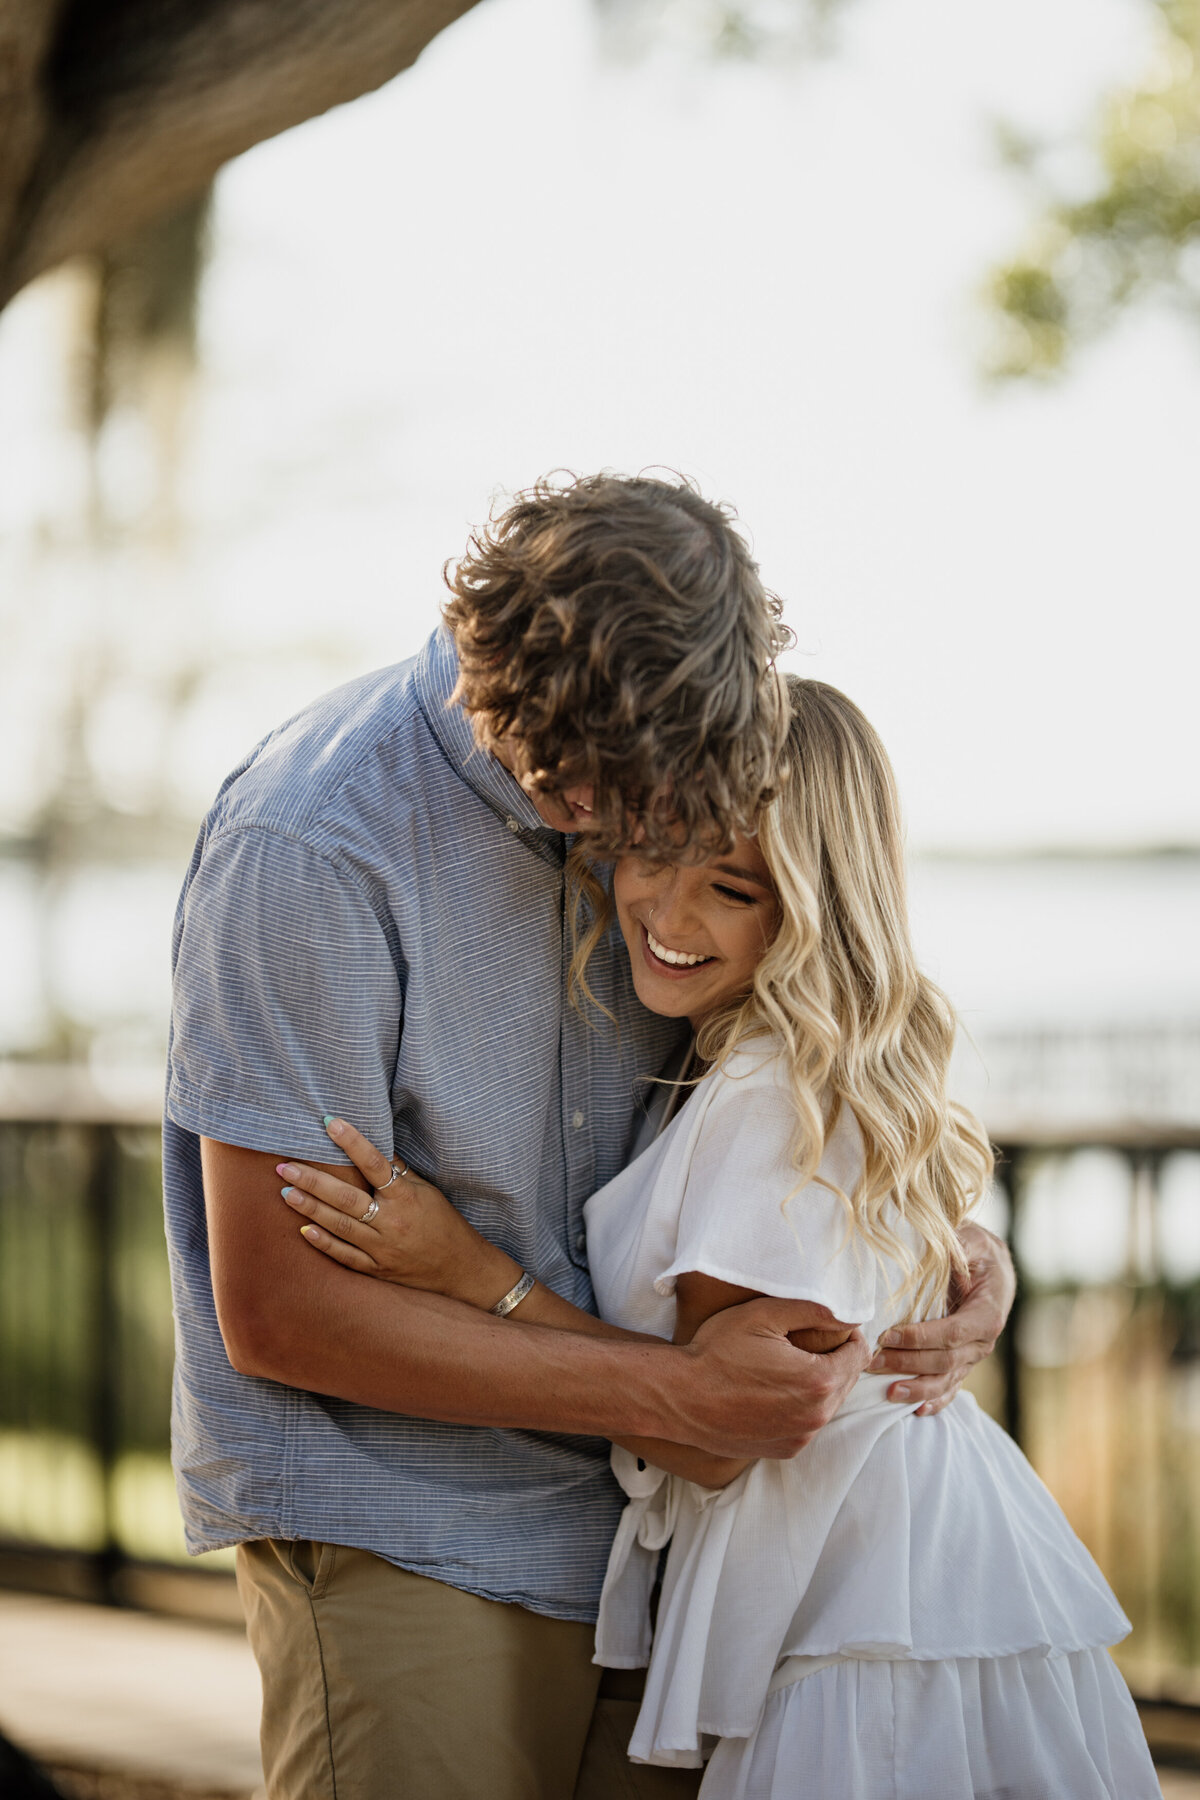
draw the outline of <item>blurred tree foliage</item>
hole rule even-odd
[[[739,61],[776,61],[818,53],[830,47],[832,21],[847,0],[594,0],[604,43],[621,59],[638,59],[662,43],[687,52]]]
[[[1076,351],[1098,336],[1135,303],[1157,295],[1200,321],[1200,0],[1148,0],[1156,41],[1140,81],[1103,98],[1083,140],[1041,144],[1007,128],[1000,133],[1002,155],[1031,188],[1036,216],[1025,245],[1012,259],[995,267],[985,280],[983,293],[988,333],[982,360],[987,374],[996,378],[1052,378],[1063,371]],[[629,60],[647,56],[660,46],[726,59],[774,61],[817,54],[834,46],[834,23],[850,0],[594,0],[604,41],[611,52]]]
[[[1183,309],[1200,324],[1200,0],[1154,0],[1156,46],[1139,83],[1104,98],[1070,181],[1055,177],[1055,149],[1009,137],[1003,146],[1008,160],[1033,184],[1039,214],[1022,253],[991,272],[985,290],[992,335],[983,357],[987,373],[998,378],[1052,378],[1065,368],[1074,353],[1105,330],[1134,303],[1155,295]]]

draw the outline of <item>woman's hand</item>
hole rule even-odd
[[[437,1293],[489,1310],[514,1284],[522,1271],[517,1263],[481,1236],[434,1185],[407,1169],[402,1175],[364,1136],[344,1121],[335,1118],[327,1123],[328,1134],[374,1187],[375,1211],[361,1189],[328,1173],[297,1162],[279,1163],[276,1169],[288,1184],[281,1192],[287,1204],[310,1221],[299,1228],[308,1243],[347,1268],[398,1284]]]

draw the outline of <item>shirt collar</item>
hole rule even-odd
[[[414,672],[415,691],[424,717],[444,756],[466,784],[503,820],[523,832],[537,833],[539,838],[560,848],[563,835],[547,826],[513,775],[494,757],[477,746],[469,715],[451,697],[458,679],[459,665],[451,634],[444,625],[434,632],[420,653]]]

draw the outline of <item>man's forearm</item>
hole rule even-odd
[[[604,1435],[625,1433],[665,1435],[676,1374],[668,1346],[605,1325],[539,1289],[538,1299],[557,1309],[542,1327],[518,1319],[499,1319],[469,1304],[389,1283],[367,1280],[318,1255],[300,1238],[290,1214],[278,1203],[276,1176],[263,1201],[261,1160],[256,1153],[206,1145],[206,1180],[214,1293],[227,1353],[239,1371],[395,1413],[461,1423]]]
[[[498,1318],[459,1302],[351,1273],[313,1251],[300,1236],[294,1216],[280,1202],[275,1160],[267,1154],[201,1139],[213,1293],[227,1354],[239,1372],[387,1411],[463,1424],[630,1438],[658,1438],[727,1457],[790,1456],[827,1420],[854,1371],[852,1357],[807,1357],[788,1343],[787,1331],[811,1323],[804,1303],[758,1301],[741,1310],[742,1320],[708,1321],[706,1341],[680,1346],[632,1338],[589,1318],[573,1330]]]
[[[225,1333],[232,1361],[244,1372],[387,1411],[457,1423],[594,1435],[666,1436],[671,1425],[678,1426],[678,1353],[665,1343],[564,1330],[497,1318],[454,1300],[363,1279],[323,1264],[313,1270],[321,1291],[317,1297],[293,1291],[286,1320],[262,1312],[258,1331]]]

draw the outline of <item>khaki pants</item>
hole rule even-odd
[[[268,1800],[682,1800],[697,1793],[701,1772],[640,1768],[624,1755],[639,1704],[623,1671],[605,1675],[591,1662],[593,1627],[544,1617],[519,1606],[490,1601],[404,1570],[363,1551],[308,1542],[256,1541],[238,1550],[238,1579],[251,1644],[263,1676],[262,1748]]]

